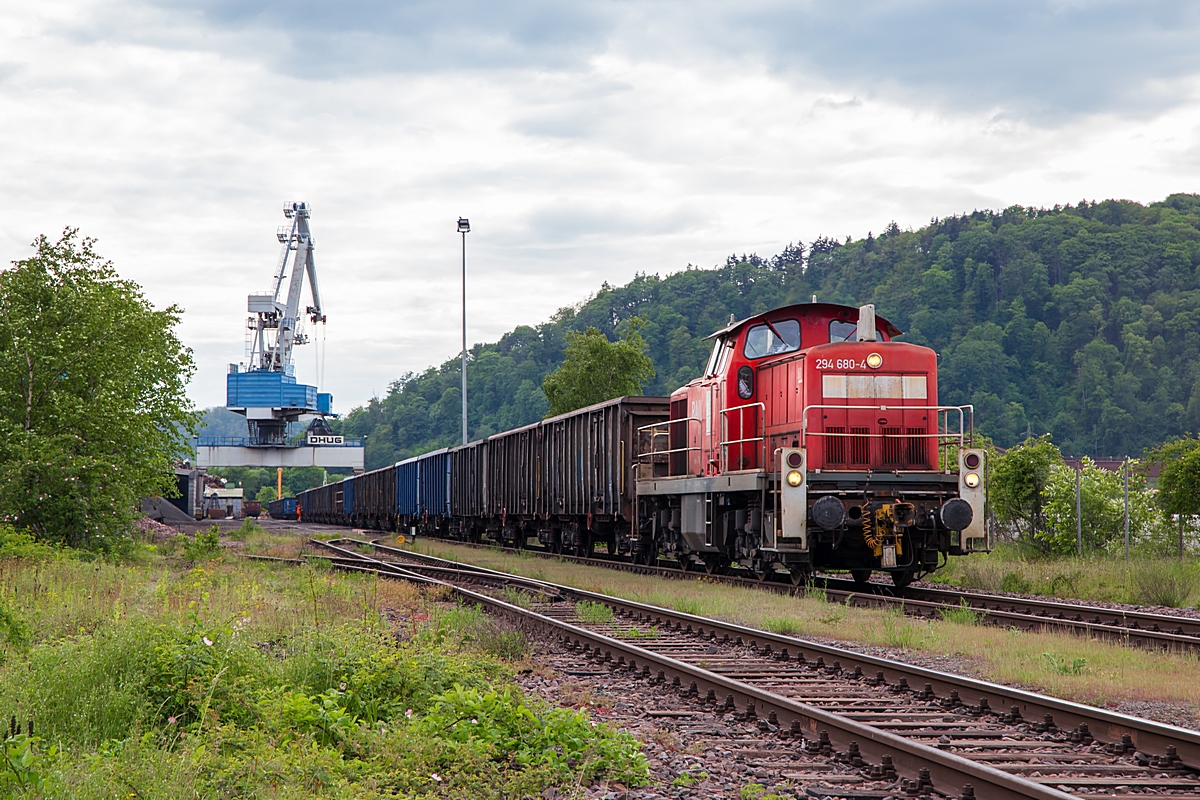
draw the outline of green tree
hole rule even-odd
[[[34,241],[35,254],[0,274],[0,511],[6,520],[44,540],[105,549],[128,532],[141,496],[174,493],[173,459],[187,451],[198,420],[184,389],[194,369],[191,351],[175,335],[181,312],[175,305],[156,312],[135,283],[120,279],[112,266],[94,251],[94,239],[81,239],[69,228],[56,243],[43,236]]]
[[[1122,475],[1098,468],[1089,457],[1082,460],[1079,500],[1082,513],[1082,543],[1085,554],[1103,551],[1111,543],[1123,538],[1124,510]],[[1078,550],[1079,529],[1076,502],[1076,469],[1062,464],[1051,465],[1049,477],[1043,490],[1043,517],[1045,527],[1040,541],[1042,549],[1058,555],[1074,555]],[[1145,504],[1137,502],[1139,498],[1136,485],[1131,492],[1131,527],[1135,532],[1145,527]]]
[[[1150,452],[1149,461],[1162,465],[1158,481],[1158,500],[1165,514],[1177,516],[1179,520],[1178,551],[1181,558],[1184,550],[1183,533],[1184,518],[1193,519],[1200,513],[1200,440],[1188,437],[1165,443]]]
[[[567,334],[567,345],[563,364],[543,380],[542,387],[549,404],[548,417],[561,414],[617,397],[642,394],[642,388],[655,374],[653,362],[645,353],[645,343],[638,330],[643,321],[635,317],[626,327],[620,339],[613,343],[597,328],[589,327],[583,333],[571,332]]]
[[[264,503],[268,503],[278,499],[277,494],[277,490],[275,486],[264,485],[260,487],[254,496],[254,500]],[[286,486],[285,493],[286,495]]]
[[[1044,530],[1043,512],[1045,501],[1044,494],[1054,467],[1062,464],[1062,455],[1047,435],[1029,439],[1006,452],[995,461],[988,486],[990,500],[999,523],[1016,526],[1019,532],[1023,524],[1026,538],[1032,544],[1039,544],[1038,534]]]
[[[1161,467],[1158,482],[1158,496],[1161,507],[1167,514],[1193,516],[1200,514],[1200,439],[1184,438],[1163,444],[1151,451],[1148,460],[1152,463],[1157,463]]]

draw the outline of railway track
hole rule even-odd
[[[641,565],[622,560],[551,553],[540,549],[520,549],[453,541],[457,545],[527,554],[642,574],[692,580],[702,576],[726,584],[792,594],[815,590],[823,591],[827,598],[853,607],[902,609],[906,615],[939,619],[944,611],[959,612],[964,606],[977,612],[981,623],[1030,631],[1059,631],[1135,646],[1184,652],[1200,652],[1200,619],[1188,617],[1069,603],[1045,599],[1014,598],[978,592],[912,587],[900,589],[876,583],[858,584],[850,580],[822,577],[810,585],[798,586],[788,581],[759,580],[726,574],[697,572],[659,565]]]
[[[813,796],[869,798],[908,797],[1064,798],[1074,796],[1134,797],[1159,796],[1200,798],[1200,733],[776,634],[370,543],[374,556],[358,551],[369,543],[350,540],[312,543],[328,551],[336,567],[451,587],[464,601],[478,603],[526,628],[538,628],[586,668],[652,687],[699,713],[713,716],[740,736],[757,736],[772,758],[797,761],[793,772]],[[611,608],[612,621],[586,622],[578,617],[584,602]],[[522,604],[509,603],[494,593],[503,590],[524,592]]]

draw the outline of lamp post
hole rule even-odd
[[[467,444],[468,440],[467,359],[466,314],[466,266],[465,237],[470,231],[469,219],[460,217],[457,223],[457,230],[462,236],[462,384],[462,445]]]

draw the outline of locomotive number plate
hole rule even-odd
[[[835,369],[839,370],[854,369],[867,369],[866,360],[844,359],[836,359],[818,358],[815,362],[815,366],[817,370]]]

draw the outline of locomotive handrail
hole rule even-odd
[[[666,455],[703,449],[698,446],[687,446],[680,448],[661,450],[655,449],[655,439],[670,435],[669,425],[694,422],[698,424],[703,420],[695,417],[686,417],[647,424],[634,429],[639,433],[650,430],[651,450],[647,452],[639,453],[637,458],[640,463],[645,456]],[[685,432],[685,436],[690,433],[690,429]],[[667,430],[660,430],[666,425]]]
[[[973,405],[951,406],[863,405],[815,404],[803,407],[801,424],[802,438],[806,439],[808,435],[830,437],[896,439],[937,438],[938,442],[940,460],[942,446],[951,447],[957,439],[957,445],[960,449],[973,444]],[[869,433],[808,431],[808,413],[810,409],[855,410],[868,410],[883,411],[894,410],[917,411],[936,411],[939,415],[946,414],[944,427],[938,420],[938,430],[932,433]],[[949,430],[949,412],[958,412],[959,424],[957,431]],[[969,420],[969,432],[967,426]]]
[[[722,422],[720,472],[729,472],[728,457],[728,450],[731,445],[742,445],[752,442],[763,442],[761,462],[765,464],[766,456],[765,415],[765,405],[762,401],[720,410]],[[739,412],[739,428],[744,434],[745,426],[744,414],[747,409],[757,408],[759,410],[758,429],[763,435],[732,440],[728,439],[728,428],[729,420],[727,415],[735,411]]]

